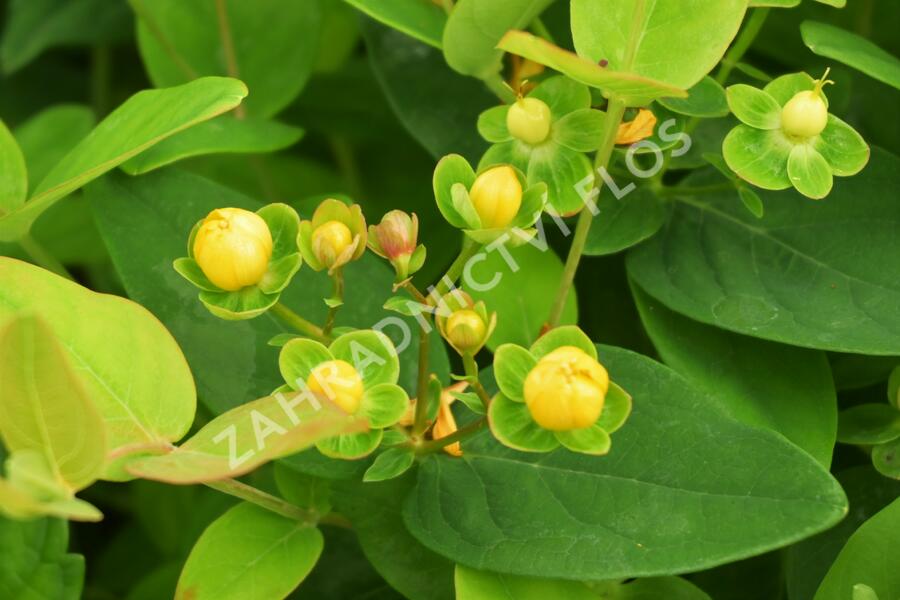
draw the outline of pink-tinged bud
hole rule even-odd
[[[411,215],[399,210],[392,210],[384,215],[380,223],[369,227],[369,246],[377,254],[389,260],[395,268],[399,280],[405,279],[421,267],[425,257],[425,247],[417,246],[418,228],[418,220],[415,214]]]
[[[411,216],[401,210],[393,210],[384,215],[379,225],[373,227],[376,239],[381,252],[387,259],[394,259],[404,255],[411,255],[415,250],[417,242],[418,226],[418,220],[415,214]]]

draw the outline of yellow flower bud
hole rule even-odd
[[[563,431],[588,427],[594,424],[600,416],[609,384],[608,373],[602,365],[579,348],[564,345],[543,357],[527,376],[524,385],[524,393],[526,404],[534,420],[546,430]]]
[[[514,170],[508,164],[491,168],[477,177],[470,191],[470,199],[481,220],[483,228],[489,229],[506,227],[515,217],[521,207],[522,197],[522,187]]]
[[[516,138],[530,145],[536,145],[544,141],[549,135],[551,124],[551,113],[547,104],[536,98],[529,98],[521,97],[511,105],[507,113],[506,123],[510,134]]]
[[[204,219],[196,233],[193,246],[193,256],[203,272],[212,283],[225,291],[235,291],[258,283],[267,271],[272,252],[273,244],[271,234],[265,221],[255,213],[240,208],[221,208],[213,211]]]
[[[351,246],[353,239],[352,233],[347,225],[339,221],[332,220],[325,223],[314,230],[312,237],[312,248],[317,257],[327,268],[331,268],[342,254]]]
[[[363,382],[357,370],[348,362],[341,360],[331,360],[320,364],[313,369],[306,383],[310,391],[315,394],[323,396],[336,404],[344,411],[349,414],[355,414],[359,408],[364,392]]]
[[[459,350],[464,352],[478,348],[483,344],[486,329],[486,325],[484,321],[475,310],[464,309],[453,312],[446,321],[446,328],[447,336],[452,345]]]
[[[834,83],[826,79],[828,72],[827,69],[821,80],[816,80],[814,90],[797,92],[782,109],[782,130],[789,135],[802,138],[807,138],[816,136],[822,132],[827,125],[828,109],[822,90],[825,84]]]

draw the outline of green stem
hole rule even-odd
[[[561,318],[570,289],[574,280],[592,222],[593,214],[586,206],[580,213],[564,269],[562,278],[547,323],[549,328],[556,327]],[[594,180],[593,189],[598,192],[597,197],[602,190],[603,180],[599,175],[598,170],[607,168],[614,149],[617,132],[625,111],[625,103],[615,96],[610,99],[605,119],[607,126],[604,130],[604,136],[595,158],[594,169]]]
[[[417,389],[417,395],[412,433],[416,437],[421,435],[427,427],[427,410],[429,402],[428,394],[429,372],[429,337],[425,329],[420,327],[419,334],[418,368]]]
[[[36,264],[54,273],[70,280],[74,281],[74,277],[58,259],[41,244],[30,235],[28,234],[19,239],[18,243]]]
[[[734,68],[750,47],[761,29],[769,13],[770,8],[764,7],[755,9],[744,27],[722,60],[720,68],[715,78],[716,82],[720,84],[725,84]]]
[[[446,273],[437,284],[435,287],[437,293],[438,299],[449,291],[451,286],[459,279],[463,272],[466,264],[483,246],[467,236],[465,236],[460,253],[448,269]]]
[[[324,327],[321,332],[325,335],[330,335],[335,323],[336,316],[342,304],[344,295],[344,279],[342,269],[338,268],[332,273],[333,287],[333,293],[332,300],[341,303],[334,306],[330,306]]]
[[[308,336],[322,342],[327,343],[331,341],[331,336],[327,335],[322,329],[311,322],[301,317],[281,302],[278,302],[271,307],[270,311],[277,317],[300,333]]]
[[[419,444],[416,448],[416,454],[427,454],[439,451],[445,447],[470,437],[482,429],[487,423],[487,418],[481,418],[449,435],[436,440],[432,440]]]
[[[470,384],[476,392],[486,408],[489,406],[491,399],[486,390],[480,382],[478,365],[474,357],[467,353],[463,358],[465,374],[470,379]]]
[[[308,525],[313,527],[319,520],[319,515],[314,511],[299,507],[259,489],[234,479],[226,479],[224,480],[204,483],[207,487],[254,504],[272,512]]]
[[[98,119],[102,118],[109,112],[110,102],[110,86],[112,66],[112,57],[109,46],[102,45],[92,49],[91,72],[91,99],[94,112]]]

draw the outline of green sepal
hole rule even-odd
[[[203,291],[216,292],[225,292],[209,280],[203,272],[199,265],[193,258],[187,257],[177,258],[173,263],[173,267],[178,274],[198,288]]]
[[[535,184],[543,181],[547,186],[547,204],[560,215],[568,215],[579,211],[586,205],[579,191],[579,183],[592,176],[592,164],[585,154],[571,150],[562,146],[545,146],[532,151],[527,168],[528,183]]]
[[[775,98],[763,90],[744,84],[731,85],[727,90],[727,102],[732,112],[742,123],[758,129],[769,130],[781,129],[781,117],[782,107]]]
[[[314,368],[323,363],[334,359],[333,355],[324,345],[317,341],[304,338],[298,338],[285,343],[279,355],[279,370],[286,383],[294,390],[300,390],[300,381],[306,382]]]
[[[399,476],[403,474],[413,466],[415,459],[415,455],[411,448],[401,448],[389,448],[378,455],[371,466],[367,469],[363,476],[363,482],[373,482],[389,480]]]
[[[860,134],[848,124],[832,114],[829,113],[826,127],[819,135],[811,141],[812,146],[825,158],[836,176],[851,176],[860,172],[868,162],[870,155],[870,149]]]
[[[759,219],[764,216],[764,205],[761,198],[753,189],[742,183],[737,189],[739,197],[745,207],[753,216]]]
[[[829,194],[833,186],[833,177],[832,170],[825,158],[810,144],[799,144],[794,146],[788,158],[787,169],[792,185],[802,194],[812,199],[822,199]]]
[[[500,105],[488,109],[480,114],[477,123],[477,128],[480,135],[486,140],[492,143],[499,143],[511,140],[512,136],[508,129],[506,121],[509,109],[509,105]]]
[[[551,119],[555,121],[578,110],[591,108],[591,98],[590,89],[585,85],[562,75],[557,75],[548,78],[529,93],[528,97],[539,99],[549,106],[551,113]]]
[[[596,151],[601,143],[605,121],[605,113],[595,109],[585,108],[576,110],[564,116],[552,124],[551,135],[554,142],[576,152],[591,152]]]
[[[284,290],[289,284],[292,278],[298,271],[302,264],[302,259],[298,251],[278,259],[272,259],[269,264],[268,270],[261,280],[257,285],[262,292],[266,294],[278,294]]]
[[[284,203],[274,203],[263,207],[256,212],[267,224],[273,241],[272,260],[276,261],[298,252],[297,238],[300,220],[299,216],[293,208]]]
[[[405,390],[396,384],[388,383],[383,383],[372,386],[366,390],[360,403],[359,414],[368,420],[370,428],[384,428],[389,427],[397,423],[407,411],[410,402]]]
[[[783,190],[792,186],[787,170],[787,164],[793,145],[780,130],[762,130],[741,124],[729,132],[722,145],[723,155],[729,167],[742,179],[758,187],[769,190]]]
[[[244,320],[253,318],[265,312],[279,300],[279,294],[265,294],[258,286],[250,286],[234,292],[219,292],[201,291],[199,295],[200,300],[212,314],[225,320]]]
[[[488,412],[489,425],[492,433],[497,440],[504,445],[516,450],[532,452],[547,452],[559,447],[559,442],[552,432],[541,428],[533,419],[525,403],[512,401],[501,393],[492,398]]]
[[[340,435],[317,442],[316,447],[323,455],[333,458],[353,460],[367,456],[376,450],[381,442],[383,434],[382,429],[376,429],[371,431]]]
[[[632,411],[632,398],[628,393],[615,383],[610,382],[608,391],[605,397],[603,409],[599,418],[595,425],[600,427],[610,435],[622,427]]]
[[[887,394],[888,402],[898,410],[900,410],[900,365],[891,370],[888,380],[887,387]]]
[[[414,299],[406,295],[398,295],[388,298],[383,307],[384,309],[401,314],[401,315],[413,317],[424,312],[425,307]]]
[[[514,344],[503,344],[495,351],[493,364],[495,379],[500,390],[508,399],[518,402],[524,402],[524,382],[527,376],[537,363],[537,359],[526,349]]]
[[[566,448],[574,452],[598,456],[607,454],[611,447],[611,440],[609,434],[603,429],[596,424],[586,428],[554,432],[556,439]]]
[[[544,210],[548,196],[548,190],[545,183],[539,182],[527,188],[523,193],[521,205],[519,211],[511,223],[511,226],[515,228],[527,228],[535,224],[540,218]]]
[[[450,392],[451,396],[462,403],[473,412],[480,415],[486,415],[486,410],[484,404],[478,394],[471,392]]]
[[[665,97],[657,99],[658,103],[672,112],[691,117],[704,118],[717,118],[727,116],[729,112],[725,89],[711,77],[705,76],[702,80],[689,89],[687,98],[671,98]]]
[[[456,183],[462,184],[466,190],[470,189],[475,180],[475,173],[471,166],[461,155],[451,154],[442,158],[436,166],[433,177],[433,188],[439,211],[452,226],[462,229],[468,227],[467,222],[459,212],[455,209],[451,190]]]
[[[314,271],[321,271],[326,267],[318,260],[312,247],[312,240],[313,226],[311,221],[302,221],[298,229],[297,244],[303,259]]]
[[[469,195],[468,189],[461,183],[454,183],[451,187],[451,199],[453,208],[456,212],[463,220],[467,229],[480,230],[483,226],[480,217],[476,211]]]
[[[329,347],[329,351],[337,359],[343,360],[354,366],[360,374],[366,391],[379,384],[396,384],[399,378],[399,359],[392,343],[386,335],[378,331],[372,330],[359,330],[339,336]]]
[[[808,91],[814,89],[815,83],[812,77],[803,72],[784,75],[779,77],[770,82],[763,88],[765,92],[772,96],[776,101],[782,107],[798,93],[802,91]],[[822,96],[827,105],[827,99],[823,94]]]
[[[303,336],[298,334],[288,333],[279,333],[274,336],[267,341],[267,345],[274,347],[282,347],[292,340],[297,339],[303,339]]]
[[[568,346],[573,346],[582,350],[589,356],[595,360],[598,358],[596,347],[587,335],[577,326],[571,325],[569,326],[557,327],[549,331],[535,341],[530,350],[531,354],[538,360],[559,347]]]
[[[845,444],[866,445],[882,444],[900,438],[900,412],[888,404],[876,403],[869,403],[851,407],[839,413],[838,420],[837,441]]]

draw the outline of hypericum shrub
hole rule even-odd
[[[83,589],[83,561],[66,553],[66,521],[93,521],[117,513],[84,597],[252,600],[399,595],[416,600],[678,598],[702,600],[747,580],[754,599],[891,600],[900,597],[896,550],[900,545],[900,216],[897,130],[900,60],[872,42],[895,40],[900,8],[890,2],[786,0],[143,0],[73,2],[9,2],[0,52],[4,76],[26,66],[45,46],[90,40],[90,70],[57,79],[56,70],[81,69],[87,55],[55,55],[3,83],[0,165],[0,598],[76,599]],[[118,73],[139,55],[152,85],[110,111],[107,104],[133,83]],[[140,586],[113,581],[121,563],[146,563]],[[70,82],[90,81],[91,107],[70,104]],[[137,54],[109,49],[133,21]],[[17,124],[35,98],[62,101]],[[139,479],[187,487],[91,485]],[[98,554],[84,528],[77,544]]]

